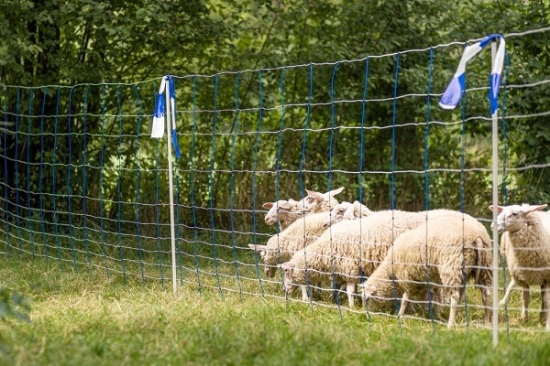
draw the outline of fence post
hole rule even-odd
[[[498,288],[499,290],[498,279],[499,254],[498,231],[496,223],[498,212],[496,208],[498,205],[498,107],[492,114],[492,190],[493,198],[492,196],[494,210],[492,210],[493,214],[493,267],[493,346],[498,345]],[[491,41],[491,62],[493,67],[495,63],[496,53],[496,40]]]
[[[167,138],[167,148],[168,170],[169,192],[169,203],[170,225],[171,251],[171,260],[173,288],[174,294],[177,290],[177,280],[176,257],[175,223],[174,212],[174,198],[173,179],[172,156],[172,138],[171,134],[172,128],[172,112],[174,108],[172,104],[170,93],[170,82],[174,82],[165,76],[166,82],[165,96],[166,100],[165,115]]]

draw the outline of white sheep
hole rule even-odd
[[[287,200],[280,200],[273,202],[267,202],[262,205],[262,208],[269,209],[265,215],[264,220],[267,225],[273,225],[279,222],[280,227],[280,231],[282,231],[288,227],[291,223],[295,221],[302,216],[301,210],[297,206],[298,201],[290,198]]]
[[[474,279],[481,292],[482,300],[485,311],[485,321],[489,322],[491,318],[489,299],[492,280],[492,257],[491,240],[484,225],[468,214],[430,218],[426,223],[404,233],[397,238],[385,259],[363,285],[362,297],[365,302],[374,296],[382,298],[393,298],[395,291],[387,282],[392,282],[402,294],[399,316],[403,316],[410,297],[420,293],[425,297],[429,283],[432,293],[442,290],[451,291],[451,304],[448,322],[448,327],[454,325],[458,306],[464,294],[465,284],[468,279]]]
[[[317,239],[325,230],[324,225],[327,216],[327,212],[321,212],[304,216],[294,222],[283,231],[273,236],[267,241],[266,245],[248,244],[251,249],[258,251],[265,265],[265,274],[269,277],[274,277],[277,269],[277,264],[288,261],[297,250],[302,249]]]
[[[299,201],[296,201],[290,198],[287,200],[280,200],[273,202],[267,202],[262,205],[262,208],[269,209],[264,217],[264,221],[269,225],[273,225],[279,222],[280,227],[280,231],[282,231],[299,218],[305,215],[313,213],[329,211],[339,202],[333,197],[342,191],[344,187],[324,193],[309,190],[305,190],[308,194]]]
[[[329,280],[336,283],[345,283],[350,308],[352,308],[356,284],[360,282],[362,271],[364,276],[370,276],[384,258],[394,239],[404,232],[420,225],[430,218],[441,215],[460,214],[454,211],[444,210],[437,210],[426,212],[407,212],[396,210],[376,211],[369,216],[356,220],[344,221],[326,230],[320,238],[302,250],[297,251],[288,262],[279,265],[285,272],[285,290],[289,292],[293,291],[295,285],[303,285],[309,283],[319,283]]]
[[[343,220],[351,220],[360,218],[368,216],[373,212],[358,201],[355,201],[352,203],[344,201],[335,206],[330,212],[328,216],[325,225],[326,229],[327,228],[340,222]]]
[[[338,204],[338,201],[333,197],[343,191],[344,187],[340,187],[340,188],[323,193],[318,192],[309,190],[305,190],[308,194],[297,203],[297,207],[305,213],[313,213],[329,211]]]
[[[536,205],[522,204],[524,205],[498,206],[497,227],[498,232],[503,234],[502,240],[504,244],[507,263],[508,268],[511,274],[512,280],[501,303],[506,303],[510,293],[516,284],[522,288],[522,304],[521,317],[524,322],[528,322],[528,308],[530,300],[530,285],[541,286],[541,294],[542,310],[540,319],[544,324],[547,330],[550,330],[550,316],[547,312],[550,308],[550,217],[548,212],[541,212],[548,204]],[[493,205],[488,208],[494,210]]]

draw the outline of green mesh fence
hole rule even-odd
[[[279,270],[274,278],[265,277],[262,260],[247,244],[263,244],[280,230],[265,223],[262,203],[291,198],[298,200],[309,190],[324,192],[344,186],[338,201],[360,201],[372,210],[395,209],[417,211],[444,207],[469,213],[488,226],[491,219],[491,181],[490,118],[487,111],[487,77],[490,66],[490,51],[469,68],[466,93],[460,108],[452,112],[440,110],[437,102],[456,67],[457,57],[465,44],[459,43],[358,59],[202,75],[175,76],[177,136],[182,157],[173,161],[174,209],[177,284],[201,291],[217,291],[223,298],[227,293],[300,301],[300,294],[287,295],[282,291],[283,275]],[[167,140],[150,138],[154,106],[161,78],[131,84],[111,83],[31,87],[0,85],[0,166],[0,248],[2,256],[48,261],[63,268],[89,272],[92,277],[99,272],[128,281],[159,282],[170,288],[172,268],[167,157]],[[514,63],[507,59],[505,80],[501,96],[501,132],[506,132],[507,121],[534,117],[508,110],[508,90],[537,92],[547,80],[542,73],[538,84],[514,84]],[[472,284],[463,284],[468,287],[460,322],[479,325],[483,310]],[[345,297],[330,300],[330,283],[326,283],[314,304],[347,308]],[[506,166],[505,133],[500,134],[506,183],[525,170],[546,168],[525,166],[521,168]],[[511,324],[517,324],[518,310],[509,305]],[[418,318],[438,322],[433,315],[415,314]],[[504,282],[510,281],[503,261]],[[507,40],[513,48],[515,37]],[[365,311],[359,305],[353,311]]]

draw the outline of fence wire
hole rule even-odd
[[[248,244],[264,245],[272,238],[286,240],[280,226],[266,224],[262,204],[290,198],[297,201],[306,196],[308,190],[322,193],[344,186],[344,191],[335,197],[340,201],[360,201],[373,211],[392,209],[418,211],[445,208],[467,213],[489,227],[492,214],[487,208],[491,201],[490,120],[486,101],[489,53],[468,72],[468,86],[460,109],[454,112],[442,111],[436,103],[455,69],[456,55],[466,43],[455,43],[357,59],[217,73],[175,76],[177,131],[182,157],[174,163],[177,284],[201,291],[217,291],[222,297],[229,293],[290,301],[302,301],[300,290],[288,295],[283,291],[284,275],[280,269],[274,277],[265,277],[263,259]],[[0,242],[3,256],[47,261],[76,271],[103,272],[110,276],[147,282],[158,281],[169,288],[171,265],[166,140],[150,139],[153,106],[160,79],[127,84],[113,83],[44,86],[38,87],[0,85],[0,166]],[[518,78],[521,53],[507,59],[507,72],[501,98],[502,193],[505,202],[521,203],[507,192],[517,188],[518,175],[543,171],[549,164],[529,163],[529,159],[510,159],[506,137],[534,119],[547,118],[550,110],[525,111],[514,100],[521,92],[540,93],[550,80],[542,71],[527,83]],[[365,313],[359,294],[355,291],[356,306],[349,310],[346,296],[332,296],[338,273],[321,273],[328,281],[309,284],[310,304]],[[481,300],[472,283],[462,283],[467,293],[461,303],[458,322],[467,326],[484,326]],[[405,316],[445,324],[446,319],[436,317],[430,304],[449,309],[447,297],[410,299],[419,305]],[[515,292],[506,308],[506,327],[520,331],[520,291]],[[522,46],[514,40],[529,38],[549,29],[513,34],[506,40],[510,48]],[[389,308],[369,314],[398,317],[399,297],[395,295]],[[501,291],[505,290],[510,278],[503,256]],[[329,261],[353,260],[337,255],[336,248]],[[427,281],[419,283],[430,287],[429,263],[426,259]],[[324,233],[336,242],[336,227]],[[531,308],[540,307],[540,288]],[[355,281],[361,283],[369,277],[359,272]],[[304,229],[293,241],[306,241]]]

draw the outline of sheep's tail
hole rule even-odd
[[[475,281],[476,285],[481,286],[487,287],[491,288],[493,280],[492,261],[492,248],[491,241],[488,236],[486,238],[482,236],[478,236],[475,240],[476,252],[476,268]]]

